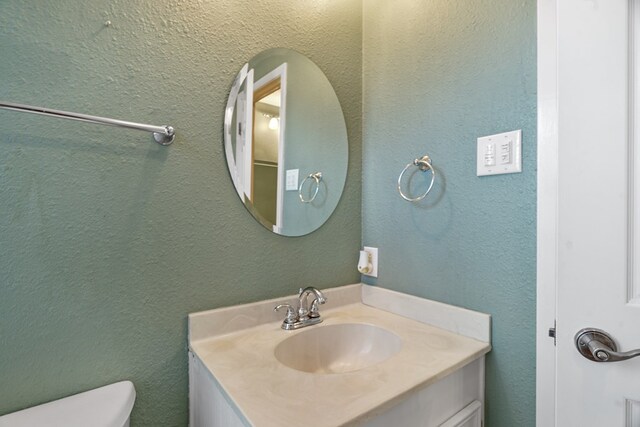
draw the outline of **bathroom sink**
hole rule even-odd
[[[424,419],[423,426],[439,426],[458,409],[475,400],[483,401],[484,356],[490,349],[490,316],[373,286],[359,284],[326,289],[324,293],[327,301],[321,308],[322,323],[291,330],[281,329],[287,314],[274,312],[274,306],[286,302],[293,305],[300,300],[298,295],[189,314],[190,384],[193,414],[199,420],[220,420],[207,426],[231,427],[236,426],[278,427],[301,424],[301,420],[312,420],[313,427],[360,426],[397,426],[411,424],[411,420]]]
[[[315,326],[287,338],[277,345],[274,351],[276,359],[284,365],[296,370],[311,373],[322,374],[343,373],[355,371],[377,364],[391,357],[401,349],[401,339],[395,334],[380,327],[362,323],[346,323],[324,326]]]

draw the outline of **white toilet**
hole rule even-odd
[[[134,385],[129,381],[122,381],[41,405],[29,408],[0,417],[0,427],[128,427],[130,414],[136,397]]]

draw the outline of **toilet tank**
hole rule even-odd
[[[134,404],[136,394],[133,384],[129,381],[123,381],[95,389],[37,406],[29,408],[0,417],[0,427],[128,427],[130,414]]]

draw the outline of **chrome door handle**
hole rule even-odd
[[[640,349],[624,352],[618,352],[617,346],[612,337],[606,332],[602,330],[594,328],[586,328],[577,332],[575,336],[575,343],[578,350],[585,358],[597,362],[613,362],[625,360],[640,356]]]

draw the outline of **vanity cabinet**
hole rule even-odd
[[[243,427],[250,426],[236,409],[234,404],[208,370],[198,358],[195,354],[189,351],[189,393],[190,427]]]
[[[415,427],[481,427],[484,396],[484,356],[432,384],[422,389],[411,392],[391,407],[372,413],[369,417],[346,425],[356,427]],[[260,423],[254,426],[246,421],[231,399],[224,391],[196,355],[189,352],[190,399],[190,427],[260,427]],[[303,424],[314,426],[312,420],[306,419]],[[329,412],[337,408],[325,408]]]
[[[327,301],[321,312],[323,323],[296,330],[281,330],[282,314],[273,312],[273,307],[282,303],[296,304],[295,296],[190,314],[189,325],[190,427],[277,427],[302,424],[314,427],[415,427],[481,427],[483,417],[485,356],[490,350],[490,319],[488,315],[371,286],[358,284],[325,290]]]

